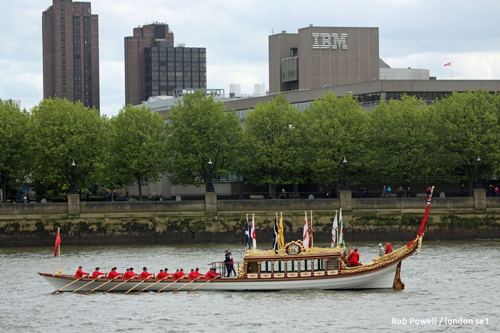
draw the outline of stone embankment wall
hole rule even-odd
[[[11,246],[49,246],[53,244],[55,233],[59,227],[65,245],[151,244],[210,243],[244,243],[244,231],[247,215],[250,224],[254,216],[257,233],[257,243],[260,248],[270,247],[273,239],[273,228],[275,217],[283,217],[286,241],[301,239],[306,211],[310,222],[311,213],[313,220],[314,242],[330,243],[332,224],[336,213],[340,213],[341,206],[346,242],[365,241],[409,241],[416,235],[424,213],[426,198],[351,198],[350,191],[343,191],[338,199],[242,200],[217,200],[215,193],[209,193],[204,201],[104,202],[80,202],[77,195],[70,195],[67,203],[0,204],[0,247]],[[500,197],[486,197],[484,190],[475,190],[474,197],[442,198],[433,198],[425,238],[429,240],[459,240],[500,238]]]

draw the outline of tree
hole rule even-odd
[[[432,144],[433,162],[435,166],[434,173],[442,177],[442,181],[467,181],[471,190],[478,165],[476,160],[479,156],[482,161],[482,174],[493,174],[499,171],[500,149],[500,94],[492,94],[483,90],[476,90],[463,93],[454,92],[448,97],[438,101],[431,108],[430,126],[436,135]]]
[[[166,160],[167,156],[166,141],[166,133],[163,116],[155,112],[151,112],[147,107],[135,107],[131,105],[127,105],[120,110],[119,114],[110,120],[112,139],[111,146],[112,156],[109,177],[114,183],[126,185],[133,181],[137,182],[139,191],[139,200],[142,200],[142,180],[147,179],[151,182],[158,181],[166,170]]]
[[[84,188],[97,183],[101,178],[106,166],[109,141],[107,137],[106,128],[108,120],[105,116],[101,117],[95,108],[87,108],[80,102],[71,102],[66,99],[52,98],[43,100],[31,110],[32,128],[30,132],[30,141],[34,158],[33,160],[34,178],[48,187],[68,189],[72,178],[72,163],[75,162],[75,182],[78,188]]]
[[[303,143],[303,118],[301,113],[287,101],[283,95],[279,95],[265,104],[257,104],[254,110],[248,114],[245,120],[244,142],[245,146],[240,163],[240,170],[247,179],[248,183],[259,185],[269,184],[270,196],[274,196],[274,185],[283,184],[298,184],[304,182],[305,159],[306,153]]]
[[[210,178],[224,177],[236,171],[235,161],[240,152],[242,137],[242,129],[238,116],[233,112],[225,112],[223,103],[214,101],[213,96],[205,96],[203,90],[199,90],[194,93],[185,95],[172,109],[167,118],[168,148],[168,177],[173,184],[192,185],[199,186],[203,184],[207,186],[211,180]],[[212,165],[207,164],[212,160]]]
[[[7,199],[9,186],[17,179],[23,179],[28,172],[28,139],[29,129],[28,124],[29,120],[28,115],[25,111],[21,111],[11,100],[7,101],[0,100],[0,140],[2,149],[0,149],[0,179],[2,195],[2,201],[5,203]]]
[[[356,100],[349,96],[338,97],[332,92],[327,92],[320,98],[314,101],[304,113],[306,125],[306,137],[308,148],[308,164],[311,170],[311,180],[316,183],[330,184],[341,179],[343,174],[342,162],[344,158],[348,159],[350,174],[362,169],[365,163],[363,154],[366,150],[368,122],[368,116]]]
[[[394,186],[406,186],[410,183],[422,182],[422,177],[428,176],[432,166],[432,159],[429,149],[430,141],[434,135],[428,125],[430,120],[426,103],[419,98],[408,96],[402,96],[401,100],[391,100],[386,103],[380,103],[370,115],[369,147],[367,156],[372,164],[372,169],[376,178],[383,179],[386,183],[395,182]]]

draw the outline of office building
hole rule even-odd
[[[20,109],[21,109],[21,102],[20,100],[8,99],[0,99],[3,103],[8,103],[9,101],[13,103],[12,104],[16,106]]]
[[[206,49],[198,47],[186,47],[182,45],[174,46],[174,35],[167,24],[157,23],[134,28],[133,35],[124,39],[125,53],[125,103],[136,105],[152,97],[165,95],[174,96],[175,89],[183,89],[187,88],[200,89],[206,88]]]
[[[92,14],[90,2],[74,2],[70,0],[53,0],[53,4],[42,13],[43,57],[43,80],[44,98],[56,97],[65,98],[71,101],[81,101],[85,106],[99,109],[100,105],[99,76],[99,56],[98,15]]]
[[[341,27],[316,27],[312,25],[306,28],[299,29],[298,33],[288,33],[284,31],[278,34],[269,35],[269,89],[270,93],[295,90],[310,89],[370,81],[379,79],[379,28]]]

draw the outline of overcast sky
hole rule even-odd
[[[285,30],[290,33],[297,33],[299,29],[310,25],[340,27],[379,27],[380,57],[393,68],[424,68],[439,79],[500,79],[500,0],[457,1],[445,0],[299,0],[190,0],[186,1],[152,0],[92,0],[92,13],[99,15],[100,80],[101,114],[116,115],[124,103],[124,37],[133,35],[133,28],[157,21],[167,23],[174,34],[175,43],[185,43],[187,47],[207,47],[207,88],[223,88],[228,93],[230,83],[239,83],[243,94],[253,94],[254,84],[265,84],[268,89],[268,35]],[[43,96],[42,65],[42,12],[52,5],[52,0],[0,0],[2,11],[0,15],[0,99],[19,99],[23,108],[29,109],[40,102]],[[452,67],[443,67],[447,62],[452,62]]]

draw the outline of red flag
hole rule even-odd
[[[59,246],[61,242],[60,234],[59,229],[56,235],[54,251],[54,255],[57,256],[57,254],[58,256]]]
[[[447,62],[449,63],[444,64],[444,66],[451,66],[451,62]]]

